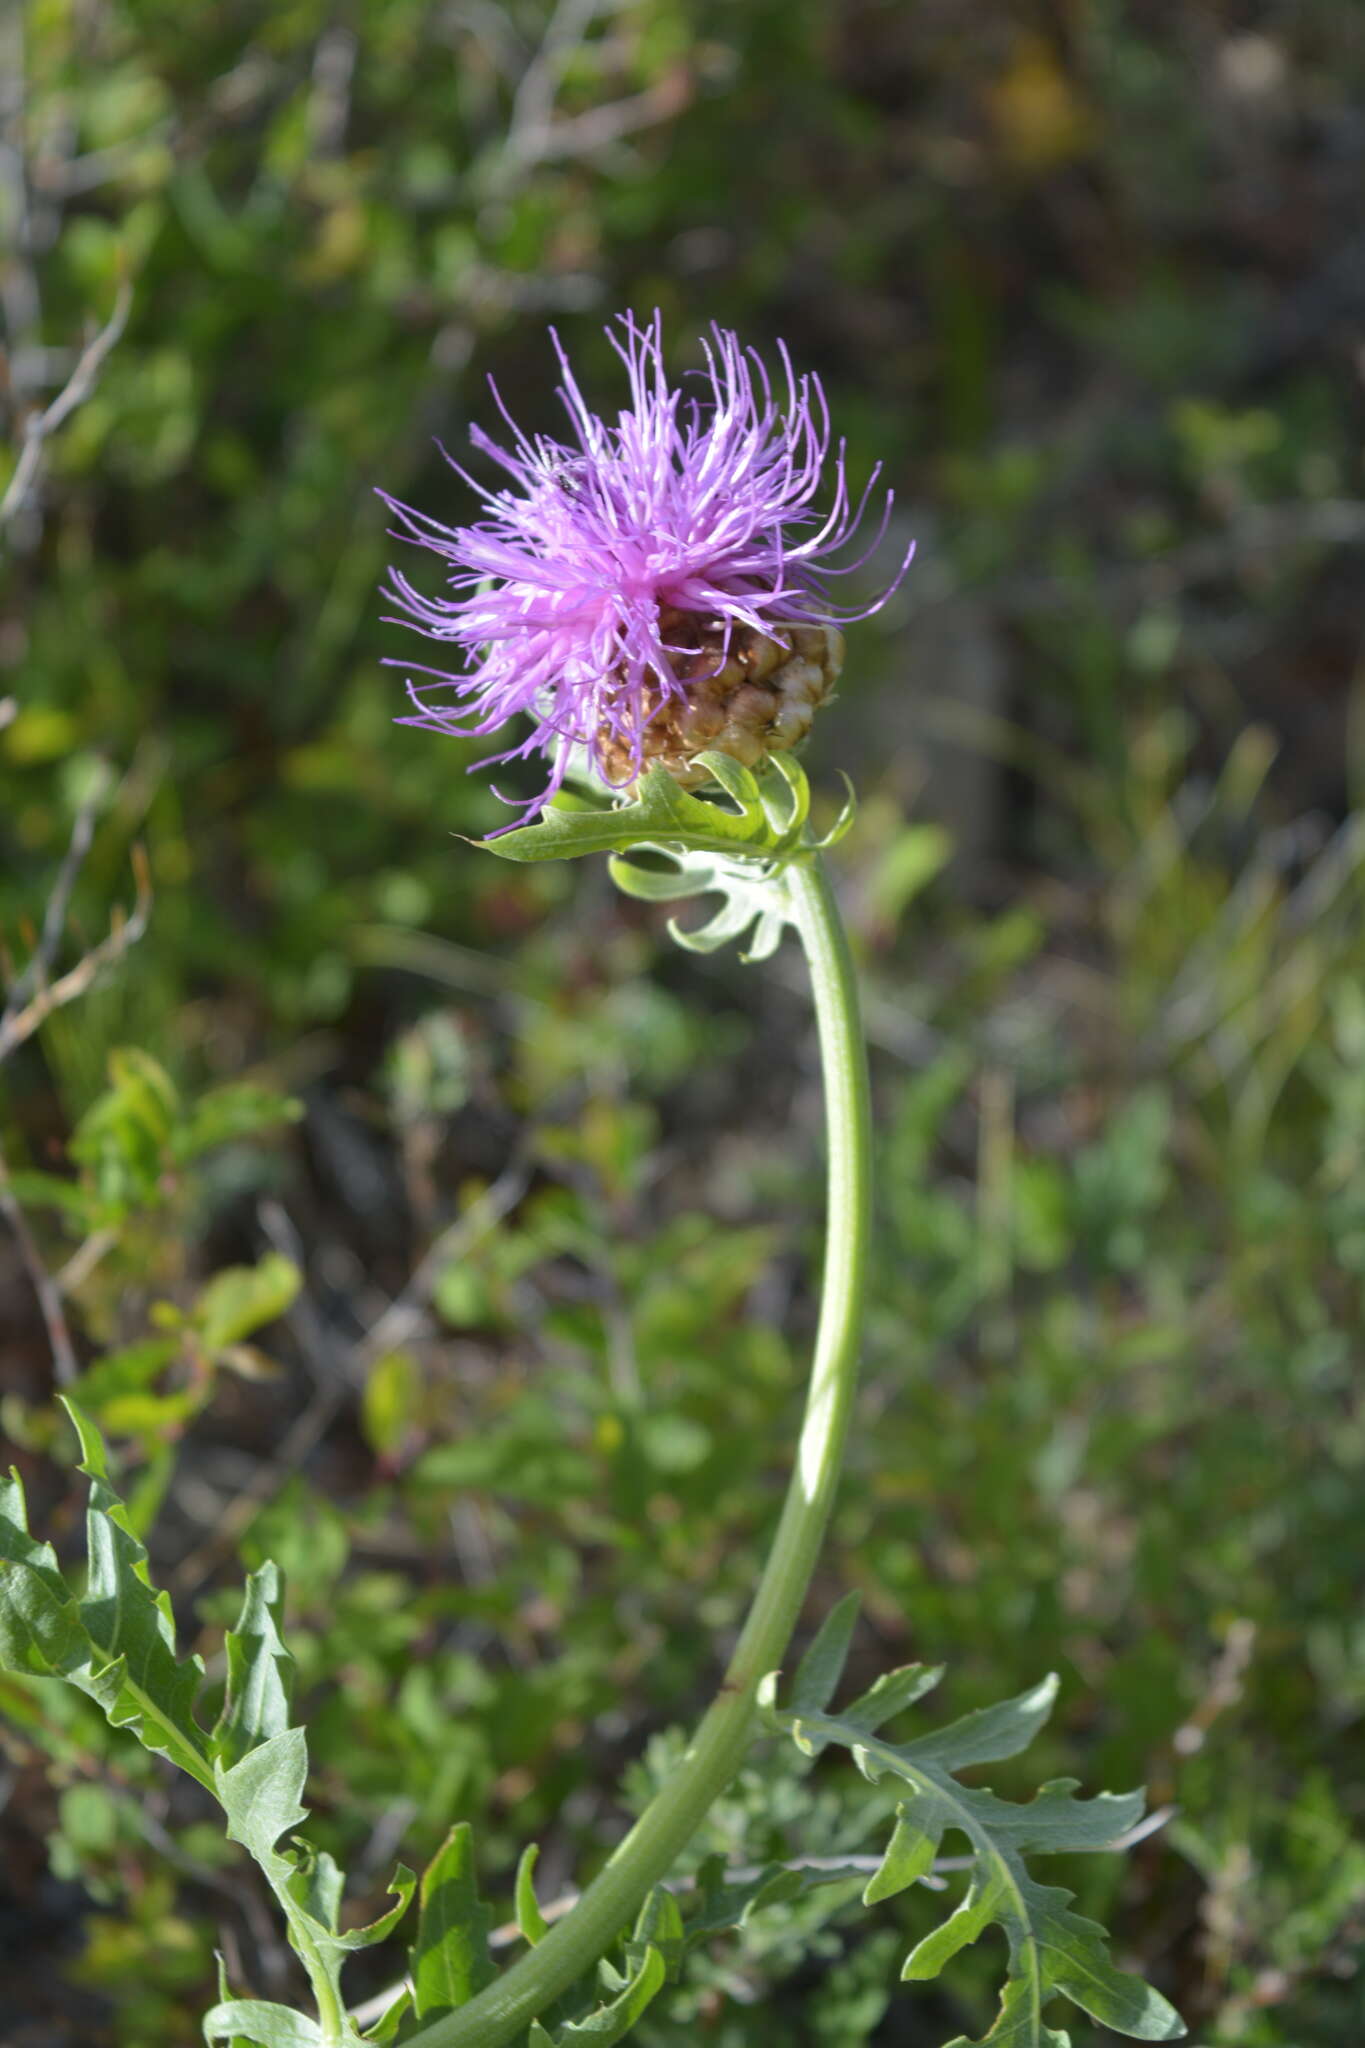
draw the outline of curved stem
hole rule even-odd
[[[804,1421],[780,1522],[757,1593],[718,1693],[683,1760],[570,1913],[501,1976],[466,2005],[411,2035],[408,2048],[500,2048],[569,1988],[606,1950],[675,1860],[740,1767],[753,1737],[756,1692],[763,1677],[782,1664],[808,1588],[837,1485],[856,1381],[871,1207],[871,1134],[867,1066],[853,965],[836,902],[817,852],[792,862],[774,886],[786,886],[791,916],[807,956],[816,1010],[826,1102],[828,1197],[822,1303]]]

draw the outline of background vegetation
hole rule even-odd
[[[819,1202],[817,1093],[799,968],[685,960],[596,872],[511,870],[463,844],[502,816],[461,744],[405,730],[375,589],[388,553],[375,484],[458,518],[466,500],[431,446],[490,416],[489,370],[519,417],[552,425],[547,318],[611,404],[610,311],[661,306],[680,362],[713,317],[822,371],[860,473],[881,459],[921,552],[902,599],[852,637],[847,683],[807,762],[828,793],[847,766],[865,801],[839,870],[866,969],[880,1119],[880,1237],[861,1427],[819,1596],[862,1588],[866,1671],[915,1655],[948,1661],[954,1708],[1063,1673],[1045,1766],[1113,1786],[1143,1781],[1174,1817],[1127,1860],[1074,1877],[1208,2045],[1339,2048],[1365,2014],[1365,1847],[1361,1846],[1365,1543],[1365,961],[1362,672],[1365,41],[1340,0],[1240,5],[813,0],[32,0],[0,25],[0,297],[10,446],[68,381],[84,337],[127,312],[85,400],[40,444],[10,510],[0,652],[0,922],[16,976],[32,952],[73,831],[94,834],[71,900],[64,966],[132,899],[143,846],[154,898],[148,934],[82,1003],[56,1014],[0,1071],[7,1210],[31,1241],[0,1230],[0,1416],[44,1529],[71,1534],[79,1504],[33,1263],[56,1275],[84,1400],[120,1444],[141,1527],[212,1660],[242,1555],[280,1557],[313,1728],[321,1832],[382,1891],[400,1837],[425,1856],[455,1816],[478,1823],[485,1889],[505,1902],[517,1848],[539,1832],[543,1898],[578,1877],[627,1763],[703,1700],[771,1520],[801,1373]],[[194,1799],[77,1699],[8,1683],[0,1690],[8,2037],[16,2048],[171,2048],[196,2041],[216,1944],[268,1996],[290,1967],[246,1875]],[[645,2044],[935,2044],[986,2010],[892,1991],[894,1927],[851,1942],[821,1906],[720,1950]],[[796,1849],[771,1788],[729,1802],[715,1839],[736,1857]]]

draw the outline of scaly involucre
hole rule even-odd
[[[429,597],[393,568],[389,590],[411,628],[458,650],[458,672],[419,668],[407,688],[414,710],[404,722],[465,736],[493,733],[518,713],[532,718],[527,738],[489,759],[503,761],[543,752],[552,762],[549,784],[526,808],[537,810],[560,785],[576,745],[585,749],[608,781],[607,759],[629,761],[626,787],[642,772],[644,726],[669,700],[686,694],[669,657],[698,654],[700,638],[678,638],[678,614],[723,636],[716,663],[724,662],[732,635],[747,629],[782,640],[783,626],[832,622],[841,615],[826,596],[825,578],[859,566],[882,539],[892,500],[888,491],[878,531],[859,559],[836,567],[829,558],[853,538],[878,474],[875,470],[857,505],[850,500],[842,442],[833,450],[828,409],[818,377],[795,374],[784,347],[779,392],[758,356],[727,330],[713,327],[695,398],[668,383],[658,313],[646,326],[625,314],[608,334],[629,376],[630,402],[611,424],[591,412],[552,330],[574,443],[523,434],[493,391],[512,441],[504,448],[476,427],[470,438],[512,478],[512,486],[489,492],[451,464],[483,501],[483,516],[470,526],[451,527],[385,496],[398,522],[394,535],[430,550],[449,565],[449,596]],[[842,618],[866,616],[884,602],[889,591]],[[823,515],[814,508],[825,489],[831,498]]]

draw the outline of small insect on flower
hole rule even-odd
[[[694,394],[668,383],[658,313],[646,326],[622,315],[609,335],[628,375],[629,403],[611,423],[591,412],[552,330],[574,443],[521,433],[493,391],[512,441],[504,448],[476,427],[470,437],[512,479],[510,487],[486,490],[451,464],[483,502],[482,518],[453,528],[385,496],[397,520],[395,536],[430,550],[449,565],[448,596],[428,597],[394,568],[388,589],[411,629],[455,648],[458,670],[418,669],[406,687],[414,709],[403,722],[465,736],[494,733],[518,713],[530,715],[530,733],[492,762],[543,754],[552,762],[548,785],[525,809],[537,811],[558,788],[578,748],[608,784],[626,791],[654,761],[688,787],[708,779],[695,756],[714,748],[749,766],[800,743],[843,666],[841,625],[879,609],[909,564],[911,548],[890,586],[862,609],[840,611],[827,596],[827,578],[858,568],[882,540],[893,499],[889,491],[872,541],[854,561],[833,562],[858,530],[879,470],[854,504],[848,488],[843,444],[833,447],[827,403],[818,377],[795,374],[785,348],[777,391],[759,356],[726,330],[713,327]]]

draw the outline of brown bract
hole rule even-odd
[[[689,651],[670,655],[670,665],[682,694],[653,687],[647,694],[641,765],[660,764],[684,788],[698,788],[711,778],[695,757],[708,750],[722,752],[753,769],[771,754],[791,750],[804,742],[818,707],[831,696],[843,664],[844,637],[834,626],[797,624],[780,628],[781,640],[742,626],[731,630],[728,653],[722,624],[695,614],[670,609],[660,615],[664,640]],[[636,766],[627,740],[603,731],[598,737],[598,760],[609,781],[625,787],[633,779]]]

